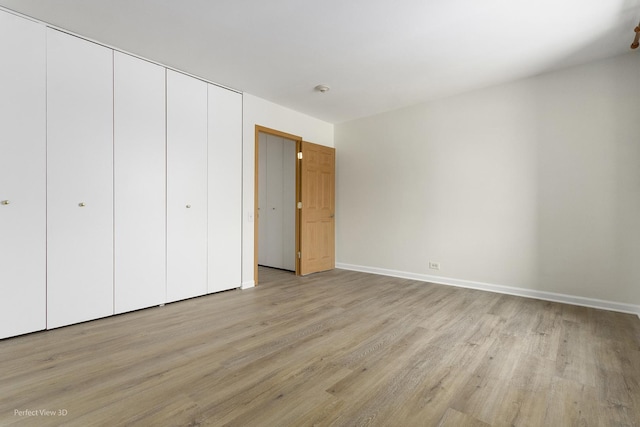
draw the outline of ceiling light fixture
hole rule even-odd
[[[635,37],[633,42],[630,47],[632,48],[630,49],[637,49],[640,44],[640,23],[636,26],[634,30],[635,32]]]
[[[326,86],[327,85],[319,84],[321,85],[317,85],[314,89],[317,91],[322,92],[320,93],[325,93],[330,90],[330,87]]]

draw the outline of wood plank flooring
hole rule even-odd
[[[637,316],[354,272],[336,270],[300,278],[285,272],[262,268],[259,287],[243,291],[235,290],[54,330],[0,341],[0,425],[9,426],[421,426],[640,426],[640,320]]]

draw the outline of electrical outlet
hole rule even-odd
[[[429,264],[429,268],[432,269],[436,270],[440,270],[440,263],[438,262],[431,262],[430,260]]]

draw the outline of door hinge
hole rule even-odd
[[[298,152],[297,155],[297,157],[300,161],[303,157],[303,156],[302,152]]]
[[[303,205],[302,206],[302,202],[297,202],[297,209],[302,209]]]
[[[298,254],[298,258],[301,259],[301,252],[300,251],[296,254]]]

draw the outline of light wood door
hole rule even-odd
[[[114,217],[115,245],[114,296],[116,314],[164,303],[166,299],[166,198],[165,75],[165,68],[116,51],[114,57],[114,172],[115,194]]]
[[[209,293],[241,287],[242,229],[242,95],[238,93],[209,84],[208,89],[208,285],[207,289]]]
[[[0,270],[0,339],[46,328],[46,50],[46,35],[44,26],[0,11],[0,55],[2,62],[0,69]]]
[[[207,210],[207,110],[208,106],[207,83],[183,74],[167,69],[167,301],[174,301],[207,294]]]
[[[48,28],[47,33],[47,288],[47,327],[52,328],[97,318],[113,314],[113,52],[109,49]]]
[[[300,166],[300,198],[302,205],[300,216],[300,274],[304,275],[316,272],[333,269],[335,264],[335,149],[303,141],[301,144],[302,158]]]

